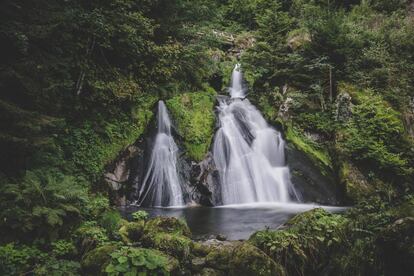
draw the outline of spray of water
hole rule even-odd
[[[247,100],[241,100],[245,95],[242,79],[242,73],[239,65],[235,66],[232,76],[232,85],[229,90],[232,100],[221,99],[219,105],[219,119],[220,127],[216,134],[213,149],[214,160],[220,175],[223,204],[233,204],[263,202],[277,202],[286,203],[292,201],[299,201],[299,196],[291,183],[289,169],[285,164],[284,149],[285,143],[280,133],[268,125],[258,110]]]
[[[155,207],[166,206],[180,206],[184,205],[183,194],[180,183],[177,168],[177,158],[178,148],[171,134],[171,121],[166,107],[164,102],[160,101],[158,104],[157,121],[157,127],[158,129],[147,170],[139,191],[138,196],[137,204],[141,206],[151,206]]]

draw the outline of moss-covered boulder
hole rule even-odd
[[[233,253],[236,246],[232,244],[227,244],[225,245],[216,247],[211,249],[209,253],[206,257],[206,265],[209,267],[220,270],[224,271],[228,271],[230,267],[229,265],[232,258]]]
[[[172,217],[156,217],[154,218],[149,220],[145,223],[144,232],[146,235],[149,234],[154,234],[158,232],[181,235],[186,237],[191,238],[191,232],[189,228],[185,222],[176,218]]]
[[[374,187],[370,184],[366,178],[361,172],[361,171],[349,162],[345,162],[341,165],[340,172],[340,179],[341,183],[344,187],[347,198],[353,202],[357,202],[365,198],[370,195],[374,192]]]
[[[230,270],[230,275],[261,275],[278,276],[285,275],[285,272],[282,266],[274,261],[262,251],[256,247],[249,243],[243,243],[243,244],[235,248],[229,264]]]
[[[193,246],[193,242],[188,238],[179,234],[175,234],[160,232],[158,233],[148,233],[143,236],[142,241],[145,247],[153,248],[166,253],[179,259],[180,260],[185,260],[189,259]]]
[[[122,241],[126,244],[130,244],[131,243],[140,241],[143,235],[144,231],[144,221],[135,221],[133,222],[125,223],[118,231]]]
[[[214,132],[215,116],[214,111],[215,97],[216,93],[211,87],[206,87],[204,91],[200,91],[191,93],[185,93],[172,98],[166,102],[167,105],[177,126],[179,133],[183,140],[184,146],[187,152],[187,156],[196,161],[201,161],[208,151]]]
[[[109,263],[111,259],[110,254],[117,250],[118,246],[113,244],[109,244],[94,249],[87,253],[83,258],[81,264],[82,271],[87,275],[105,275],[105,268]]]

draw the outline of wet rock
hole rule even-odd
[[[329,168],[322,170],[318,164],[303,152],[297,149],[289,143],[286,148],[286,154],[287,164],[291,171],[291,181],[296,189],[302,196],[302,200],[305,202],[311,202],[330,205],[336,205],[340,203],[342,197],[337,178],[333,171]]]
[[[220,241],[224,241],[228,239],[227,238],[226,236],[222,234],[218,234],[217,236],[216,234],[216,239]]]
[[[121,189],[123,183],[127,181],[129,177],[130,173],[130,162],[128,162],[140,152],[137,146],[131,145],[123,152],[121,154],[118,158],[114,163],[110,165],[104,176],[105,181],[106,181],[112,190],[117,191]]]
[[[221,195],[221,189],[219,179],[219,174],[215,166],[212,154],[209,152],[204,160],[199,163],[193,165],[191,171],[191,182],[194,188],[194,189],[191,193],[192,200],[202,205],[207,206],[213,206],[222,204]]]

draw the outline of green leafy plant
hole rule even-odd
[[[161,253],[154,250],[148,249],[128,247],[122,247],[122,248],[111,254],[111,262],[107,266],[105,270],[108,274],[112,276],[123,275],[136,275],[140,273],[144,273],[144,275],[169,275],[170,270],[169,265],[169,259]]]
[[[149,216],[149,215],[146,211],[142,210],[138,210],[140,211],[137,211],[133,213],[132,212],[132,217],[133,219],[138,221],[139,220],[147,220]]]

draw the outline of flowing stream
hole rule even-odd
[[[261,114],[247,99],[243,100],[246,90],[243,85],[243,79],[240,66],[236,65],[233,71],[230,90],[231,99],[219,99],[219,118],[220,128],[216,134],[213,149],[214,160],[220,176],[223,205],[262,202],[276,202],[287,203],[293,201],[299,201],[300,197],[291,183],[289,169],[285,163],[284,149],[285,143],[280,133],[268,125]]]
[[[157,133],[155,138],[155,142],[153,146],[149,163],[147,170],[138,193],[138,199],[136,204],[140,206],[150,206],[154,207],[169,206],[184,206],[183,194],[177,169],[177,158],[178,148],[171,133],[171,121],[166,107],[164,101],[159,101],[158,105],[157,120]]]

